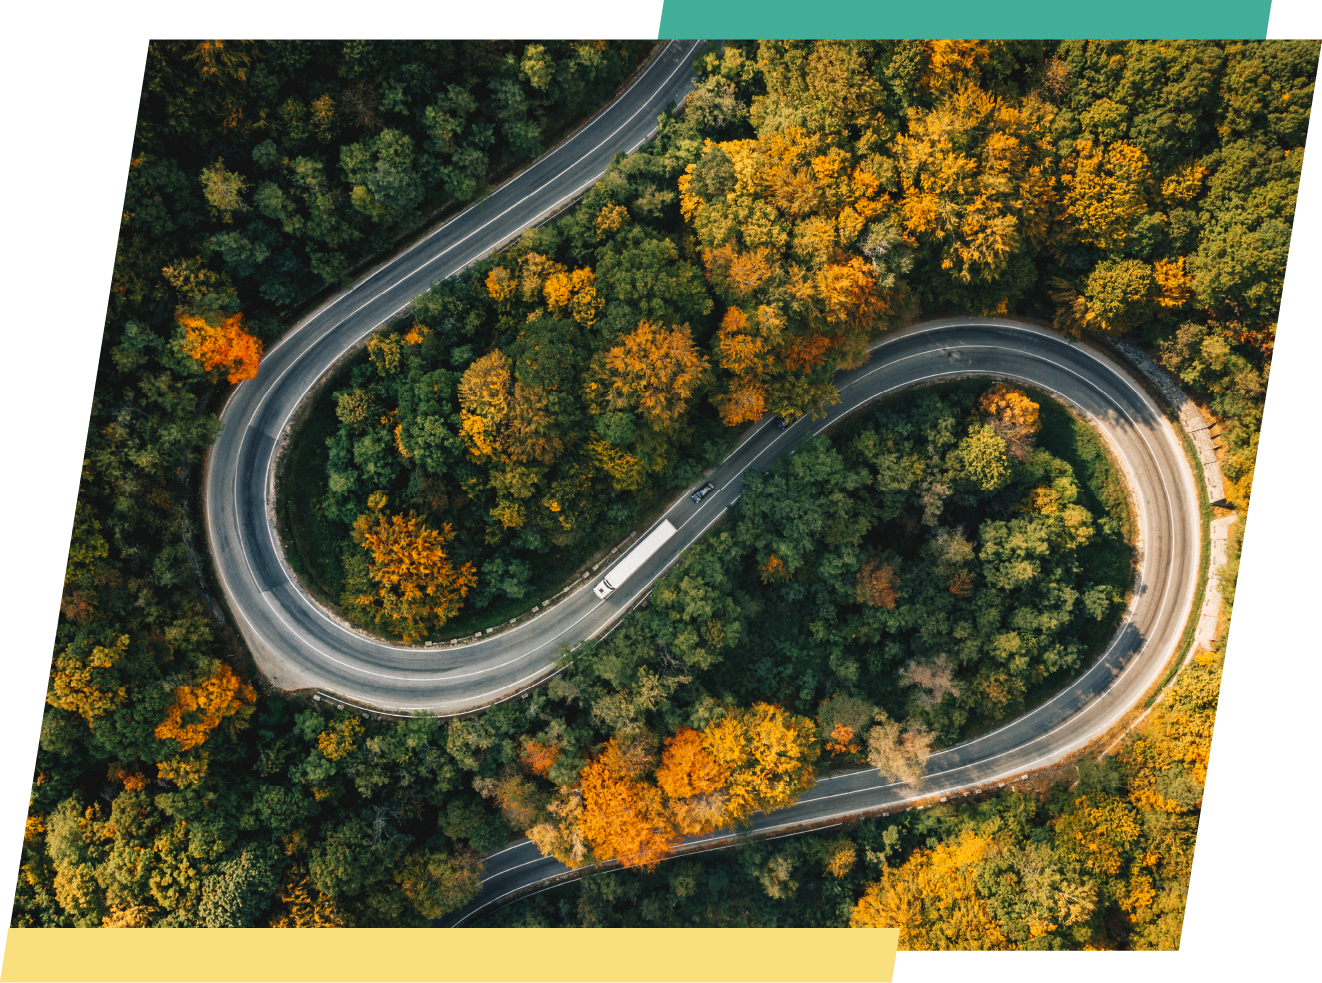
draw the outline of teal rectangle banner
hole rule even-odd
[[[1168,38],[1265,39],[1271,0],[1110,0],[1104,3],[1072,3],[1065,0],[1024,0],[996,3],[985,0],[943,0],[937,3],[885,0],[664,0],[660,29],[660,38],[830,38],[834,39],[893,38],[1067,39],[1074,38]]]

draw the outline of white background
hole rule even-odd
[[[302,4],[233,0],[219,7],[172,3],[17,4],[6,17],[4,168],[3,303],[0,367],[0,612],[4,628],[0,684],[0,925],[7,925],[39,729],[146,47],[151,37],[488,37],[656,37],[662,0],[558,3],[506,0],[496,4],[376,2],[367,21],[362,2]],[[1315,117],[1299,200],[1242,565],[1181,951],[1173,954],[900,954],[896,979],[1031,979],[1048,977],[1148,979],[1254,977],[1307,972],[1305,946],[1317,924],[1315,729],[1322,697],[1318,498],[1322,491],[1318,427],[1322,364],[1322,130]],[[1269,37],[1322,37],[1322,5],[1313,0],[1274,0]]]

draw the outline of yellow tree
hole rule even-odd
[[[814,783],[813,763],[819,755],[814,722],[761,702],[748,709],[733,711],[700,732],[686,727],[667,739],[659,766],[649,736],[636,732],[620,732],[584,770],[574,786],[559,788],[541,818],[526,833],[543,854],[553,856],[572,867],[613,858],[628,865],[652,866],[670,852],[676,835],[691,835],[711,831],[747,818],[754,811],[786,807]],[[525,751],[533,762],[546,759],[542,747],[531,741]]]
[[[813,764],[820,755],[820,748],[816,740],[816,725],[808,718],[790,714],[778,706],[759,702],[748,709],[731,712],[703,730],[703,745],[721,769],[728,770],[726,816],[728,821],[741,821],[757,810],[764,811],[787,807],[815,783]]]
[[[661,762],[656,774],[657,784],[667,797],[670,813],[679,833],[686,835],[696,835],[719,828],[725,821],[726,796],[724,790],[731,773],[730,767],[719,762],[704,745],[704,734],[691,728],[684,728],[666,740]]]
[[[697,233],[711,284],[728,305],[714,348],[719,365],[731,375],[713,398],[727,426],[755,420],[769,410],[789,417],[817,411],[839,399],[830,380],[835,369],[857,366],[866,358],[866,345],[891,309],[891,280],[883,281],[878,264],[861,253],[868,223],[882,216],[891,202],[873,165],[831,143],[833,139],[795,124],[766,132],[758,139],[705,144],[703,156],[680,177],[681,208]]]
[[[1186,813],[1200,807],[1207,769],[1223,660],[1212,653],[1202,652],[1178,674],[1135,738],[1124,746],[1120,756],[1127,766],[1130,801],[1141,808],[1173,813]]]
[[[518,380],[511,370],[510,360],[498,349],[473,362],[464,373],[458,385],[462,436],[474,458],[480,461],[496,460],[502,463],[526,464],[531,462],[550,463],[563,448],[563,443],[554,430],[554,422],[545,393]]]
[[[851,912],[851,928],[899,928],[899,948],[905,950],[1000,950],[1013,948],[978,888],[977,878],[980,864],[994,852],[992,844],[971,831],[964,831],[958,840],[943,842],[933,850],[918,848],[900,868],[884,870],[882,878],[870,886]]]
[[[566,267],[547,256],[534,252],[527,252],[519,259],[518,292],[520,299],[526,302],[535,302],[542,291],[549,278],[557,274],[566,273]]]
[[[1062,163],[1064,192],[1065,220],[1078,240],[1109,250],[1117,250],[1124,245],[1134,221],[1146,211],[1145,188],[1151,179],[1150,166],[1145,154],[1137,147],[1124,141],[1118,141],[1105,147],[1085,137],[1075,142],[1071,152]]]
[[[296,864],[286,874],[277,896],[278,905],[275,909],[269,923],[272,928],[341,928],[351,924],[351,920],[333,895],[323,894],[312,882],[306,865]]]
[[[999,383],[983,394],[978,403],[979,410],[989,416],[993,429],[1006,443],[1011,454],[1022,460],[1026,458],[1030,442],[1038,430],[1039,405],[1020,390],[1003,383]]]
[[[558,318],[567,312],[578,323],[584,327],[591,326],[600,314],[602,303],[596,292],[594,272],[589,268],[579,268],[570,273],[559,270],[549,275],[542,289],[549,311]]]
[[[670,427],[684,414],[690,399],[707,374],[708,362],[695,345],[688,324],[670,328],[643,321],[618,344],[607,351],[604,358],[605,398],[608,409],[637,411],[659,431]]]
[[[1123,800],[1100,794],[1078,796],[1072,805],[1053,822],[1057,843],[1063,852],[1079,860],[1085,869],[1093,873],[1113,876],[1121,870],[1126,854],[1142,833],[1134,807]]]
[[[857,860],[857,848],[852,842],[842,839],[833,844],[828,845],[829,852],[826,858],[825,867],[826,873],[838,879],[843,879],[853,868]]]
[[[362,721],[355,716],[346,716],[332,722],[318,737],[318,748],[328,760],[337,761],[350,755],[357,749],[365,731]]]
[[[928,60],[919,85],[928,92],[936,94],[949,92],[966,85],[977,85],[981,80],[981,70],[989,58],[990,46],[988,42],[979,40],[941,39],[924,43]]]
[[[499,431],[509,411],[509,398],[512,382],[509,360],[498,349],[474,361],[463,374],[457,388],[461,411],[461,433],[475,458],[484,459],[496,455],[499,442]]]
[[[544,742],[526,736],[523,741],[523,747],[519,761],[531,773],[540,777],[545,777],[550,769],[556,762],[562,749],[560,743]]]
[[[507,460],[520,464],[538,463],[550,464],[563,448],[563,443],[554,429],[555,419],[549,408],[549,402],[545,393],[516,379],[510,394],[509,411],[505,421],[505,428],[500,440],[500,449]]]
[[[645,472],[642,461],[639,457],[609,443],[598,437],[592,437],[589,442],[589,450],[594,462],[604,470],[611,478],[614,489],[618,491],[629,491],[641,488],[645,481]]]
[[[106,645],[73,642],[55,657],[47,700],[53,706],[76,713],[90,724],[100,717],[124,705],[128,699],[128,688],[122,684],[115,668],[128,654],[130,642],[129,635],[110,636]]]
[[[940,245],[942,266],[959,284],[992,283],[1000,276],[1021,244],[1037,243],[1045,234],[1055,183],[1047,167],[1052,154],[1048,138],[1053,112],[1049,105],[1031,96],[1013,105],[968,84],[948,93],[933,110],[911,109],[908,132],[897,137],[894,145],[904,193],[900,211],[905,230],[913,237]]]
[[[429,529],[414,513],[390,515],[378,508],[360,516],[355,523],[352,535],[368,554],[368,575],[377,587],[376,594],[364,594],[354,600],[359,606],[374,613],[379,622],[408,642],[414,641],[442,625],[462,607],[463,599],[478,580],[472,563],[465,563],[457,569],[446,554],[445,545],[454,535],[449,523],[438,530]]]
[[[401,337],[393,332],[373,334],[368,340],[366,345],[370,362],[374,364],[379,374],[388,377],[399,371],[402,366],[403,347]]]
[[[781,322],[773,307],[762,306],[752,319],[739,306],[730,306],[724,315],[713,346],[718,364],[734,376],[724,392],[713,397],[724,422],[731,426],[760,419],[766,411],[767,391],[761,379],[762,371],[770,365],[769,351],[778,339]]]
[[[1187,270],[1187,257],[1178,257],[1174,259],[1155,259],[1153,270],[1156,286],[1155,302],[1163,313],[1171,313],[1187,305],[1194,297],[1192,274]]]
[[[495,267],[488,274],[485,283],[489,296],[500,305],[507,307],[517,292],[517,284],[509,270],[503,267]]]

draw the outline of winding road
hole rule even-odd
[[[1201,545],[1201,496],[1178,433],[1130,373],[1105,354],[1040,328],[1007,320],[960,318],[929,322],[892,334],[873,346],[869,363],[838,378],[842,401],[819,421],[800,420],[783,432],[764,419],[708,477],[716,489],[697,505],[684,495],[663,515],[679,532],[613,595],[601,601],[590,589],[609,568],[604,565],[537,616],[477,641],[438,648],[398,646],[371,638],[337,621],[307,596],[288,567],[272,521],[276,448],[299,404],[341,357],[436,281],[465,268],[581,193],[602,174],[615,153],[635,150],[651,133],[666,102],[678,102],[692,82],[689,65],[696,42],[669,42],[626,90],[574,135],[496,191],[308,316],[267,353],[256,379],[237,386],[221,414],[225,427],[209,454],[204,487],[208,534],[220,585],[260,669],[278,688],[307,689],[384,714],[455,714],[516,695],[546,676],[559,652],[607,632],[679,555],[736,501],[748,469],[765,470],[798,442],[874,400],[920,382],[973,374],[1013,379],[1053,392],[1098,427],[1127,475],[1136,511],[1141,566],[1121,630],[1091,668],[1054,699],[989,734],[930,756],[925,779],[916,786],[886,783],[871,769],[824,778],[792,808],[756,817],[754,832],[766,835],[938,796],[997,786],[1057,760],[1107,732],[1154,684],[1181,640],[1197,588]],[[456,925],[516,894],[569,872],[524,841],[486,858],[482,895],[446,921]],[[685,849],[699,849],[729,840],[729,834],[688,842]]]

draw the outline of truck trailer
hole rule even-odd
[[[669,520],[664,520],[636,545],[613,567],[608,571],[603,579],[594,589],[597,596],[604,599],[620,586],[657,552],[660,547],[676,533],[676,529]]]

